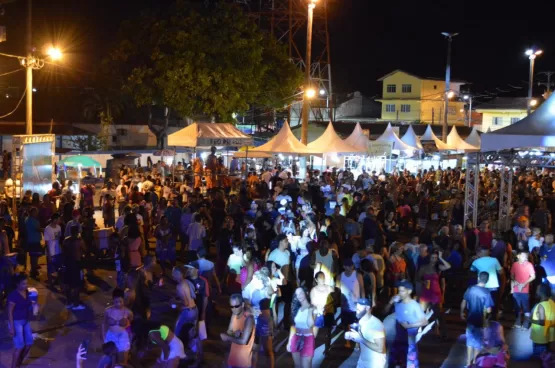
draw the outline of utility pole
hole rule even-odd
[[[447,142],[448,126],[448,102],[450,91],[451,57],[452,38],[459,34],[455,33],[442,32],[442,34],[448,39],[447,58],[446,71],[445,82],[444,105],[444,116],[442,130],[442,141],[446,143]]]
[[[547,80],[544,82],[538,82],[539,87],[540,86],[545,86],[546,90],[544,98],[548,98],[551,93],[551,87],[555,87],[555,82],[551,82],[551,76],[555,74],[555,72],[553,71],[547,71],[545,72],[541,72],[537,74],[541,75],[545,75]]]
[[[32,107],[33,87],[33,67],[34,65],[32,51],[33,53],[32,38],[32,0],[28,0],[27,3],[28,8],[27,11],[27,57],[25,65],[26,69],[26,134],[31,135],[33,130],[32,125],[33,111],[32,113],[33,105]]]
[[[312,42],[313,13],[316,0],[311,0],[308,4],[307,38],[305,62],[305,87],[303,95],[302,114],[301,137],[301,143],[308,144],[308,129],[310,113],[310,105],[307,93],[311,87],[311,64]]]

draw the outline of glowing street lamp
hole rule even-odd
[[[532,99],[531,101],[530,99],[529,106],[529,107],[533,107],[537,106],[538,101],[536,99]]]
[[[314,9],[318,0],[308,0],[307,34],[307,42],[305,62],[305,85],[310,87],[311,83],[311,64],[312,42],[313,14]],[[310,114],[309,109],[309,103],[307,98],[303,98],[302,112],[301,137],[301,141],[304,145],[308,143],[308,126]],[[311,98],[308,95],[304,97]]]
[[[527,115],[530,115],[531,111],[532,103],[532,91],[534,72],[534,65],[536,57],[542,54],[543,50],[529,49],[524,53],[529,57],[530,62],[529,73],[529,83],[528,96]]]
[[[320,89],[319,93],[322,97],[323,96],[326,94],[326,91],[323,89]]]
[[[316,95],[316,91],[312,88],[310,88],[305,91],[305,97],[309,99],[313,99]]]
[[[50,57],[50,59],[55,61],[61,59],[63,55],[60,49],[58,48],[53,47],[49,47],[47,50],[46,54]]]
[[[449,91],[447,94],[447,96],[449,99],[454,97],[455,93],[453,91]]]

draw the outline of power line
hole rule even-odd
[[[0,119],[7,117],[13,114],[19,107],[20,106],[27,91],[28,90],[25,90],[22,95],[15,108],[9,113],[5,115],[1,116],[0,115]]]
[[[9,72],[8,72],[1,74],[0,73],[0,77],[8,75],[24,70],[25,69],[20,68]]]

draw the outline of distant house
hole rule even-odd
[[[476,112],[481,113],[482,115],[482,124],[481,129],[483,132],[492,131],[502,128],[517,122],[527,116],[527,107],[528,99],[525,97],[498,97],[486,103],[481,104],[476,107]]]
[[[380,104],[372,99],[363,96],[360,92],[357,91],[347,95],[345,100],[338,105],[334,113],[336,121],[374,121],[380,118],[381,112],[381,108]]]
[[[395,122],[410,122],[417,121],[429,124],[442,124],[444,117],[443,111],[444,107],[445,81],[438,78],[423,77],[400,70],[395,70],[377,80],[383,83],[382,98],[377,100],[382,103],[381,112],[381,120]],[[449,89],[454,92],[454,97],[449,102],[448,125],[463,125],[465,120],[464,102],[460,94],[460,87],[467,82],[452,80]]]

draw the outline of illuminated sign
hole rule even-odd
[[[235,146],[252,145],[254,139],[250,138],[197,138],[197,146]]]
[[[390,156],[391,152],[394,148],[394,143],[392,142],[378,142],[374,141],[369,144],[368,149],[368,154],[371,156]]]
[[[54,142],[55,140],[55,135],[51,134],[44,134],[42,135],[19,135],[13,136],[13,144],[18,145],[24,144],[43,143]]]

